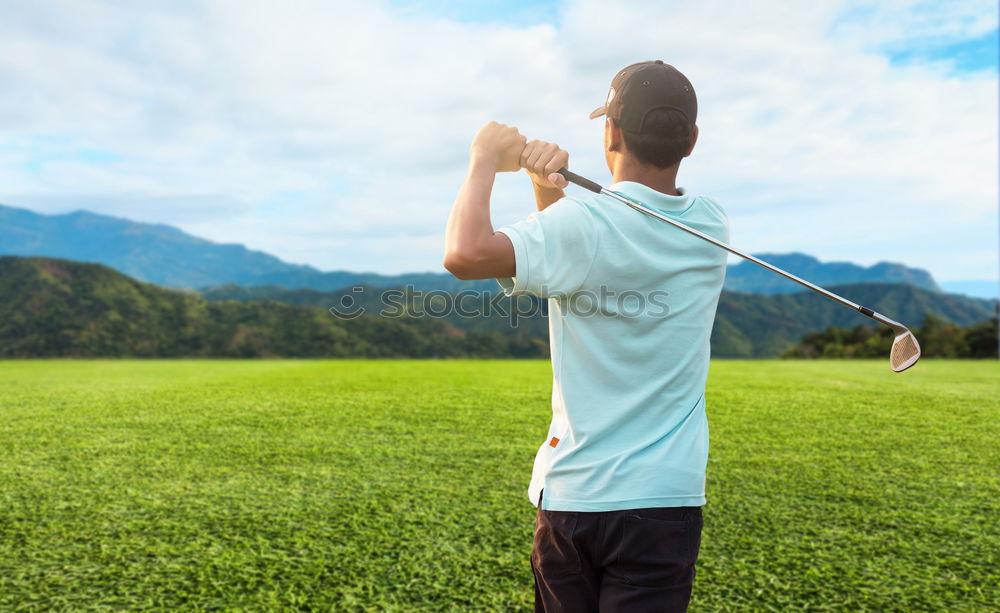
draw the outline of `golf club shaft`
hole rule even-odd
[[[559,171],[567,180],[596,193],[607,195],[638,211],[672,225],[677,228],[713,244],[735,255],[752,262],[856,311],[880,323],[895,328],[904,326],[866,307],[862,306],[751,255],[743,252],[727,244],[671,218],[653,210],[640,203],[615,192],[609,190],[596,183],[567,170],[563,169]]]

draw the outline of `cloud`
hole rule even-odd
[[[658,57],[679,66],[699,91],[701,138],[694,155],[681,166],[681,182],[693,191],[713,195],[729,210],[737,245],[753,251],[806,251],[824,258],[867,263],[890,259],[928,268],[941,279],[996,276],[997,106],[996,71],[960,71],[946,61],[893,63],[889,49],[975,37],[996,28],[995,4],[980,2],[949,3],[947,11],[927,3],[786,3],[570,1],[559,6],[557,23],[532,22],[531,7],[519,9],[515,22],[459,20],[385,3],[216,1],[150,4],[82,1],[71,2],[7,2],[0,12],[0,157],[0,201],[55,212],[78,208],[173,224],[215,240],[236,242],[325,269],[361,269],[388,272],[440,269],[440,242],[448,211],[462,177],[468,143],[479,125],[492,118],[518,125],[528,136],[556,141],[572,152],[574,170],[607,181],[600,148],[602,125],[585,117],[603,99],[612,74],[625,63]],[[514,221],[532,210],[531,190],[522,175],[499,176],[493,207],[496,225]]]

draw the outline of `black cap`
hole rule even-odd
[[[612,81],[605,105],[594,110],[590,115],[591,119],[604,115],[614,120],[624,130],[635,133],[641,133],[645,119],[650,111],[661,108],[673,109],[683,114],[691,125],[695,124],[697,116],[697,100],[693,86],[687,78],[674,67],[659,60],[633,64],[621,70]]]

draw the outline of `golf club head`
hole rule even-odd
[[[910,330],[902,326],[898,327],[893,326],[894,332],[896,333],[891,350],[890,357],[890,362],[892,370],[896,372],[901,372],[912,366],[919,360],[921,354],[921,350],[917,340]]]

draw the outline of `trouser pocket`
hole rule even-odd
[[[620,539],[614,553],[615,569],[625,582],[635,585],[648,586],[663,586],[684,584],[693,581],[694,565],[698,556],[702,523],[700,507],[670,509],[671,513],[663,513],[663,509],[650,510],[658,513],[643,514],[641,510],[627,514],[622,518]],[[673,520],[663,517],[673,515]]]

